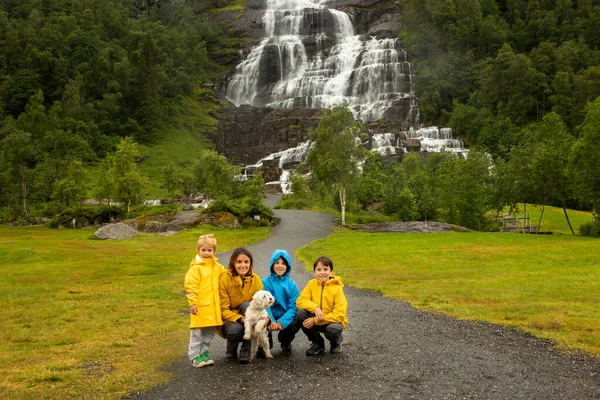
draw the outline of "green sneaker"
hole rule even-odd
[[[204,355],[206,352],[201,355],[197,356],[193,358],[192,366],[196,368],[200,368],[206,366],[207,364],[206,360],[204,356]]]
[[[201,357],[203,357],[205,361],[205,365],[213,365],[214,363],[214,362],[211,358],[208,352],[208,350],[206,350],[202,353]]]

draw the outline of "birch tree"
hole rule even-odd
[[[308,153],[306,162],[310,169],[312,179],[317,179],[332,189],[337,191],[339,195],[341,214],[341,224],[345,227],[345,218],[347,190],[358,177],[358,164],[363,158],[363,151],[357,139],[363,128],[360,122],[354,120],[348,108],[344,107],[325,110],[322,118],[317,128],[311,132],[311,139],[316,143]]]

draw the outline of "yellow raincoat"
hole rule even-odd
[[[298,309],[305,309],[314,314],[316,307],[320,307],[323,312],[325,317],[323,321],[316,322],[317,326],[335,322],[342,323],[344,329],[348,322],[346,314],[348,305],[343,289],[344,285],[339,277],[334,275],[328,280],[323,283],[316,279],[310,280],[307,285],[302,291],[296,302]]]
[[[242,303],[251,301],[253,295],[264,287],[259,276],[254,272],[250,275],[246,275],[243,281],[239,275],[233,276],[231,271],[227,270],[220,276],[219,289],[222,319],[226,322],[235,322],[243,316],[238,312]]]
[[[187,297],[190,306],[196,305],[198,310],[196,315],[190,314],[190,328],[197,328],[223,325],[222,324],[220,299],[218,287],[219,279],[225,268],[219,263],[217,258],[202,259],[198,254],[191,262],[189,269],[185,276],[184,287]]]

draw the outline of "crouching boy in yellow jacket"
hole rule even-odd
[[[220,275],[224,272],[224,268],[214,256],[217,246],[216,238],[211,234],[201,235],[197,243],[197,254],[192,260],[188,271],[185,277],[184,287],[190,308],[190,338],[188,354],[193,366],[197,368],[215,364],[208,352],[210,344],[215,335],[217,327],[222,325],[220,300],[218,287]]]
[[[335,354],[341,352],[343,337],[342,333],[348,322],[346,315],[348,303],[343,290],[344,286],[339,277],[333,275],[333,262],[327,257],[322,256],[316,259],[313,265],[315,279],[310,280],[297,299],[297,319],[307,337],[312,343],[311,347],[305,351],[307,356],[314,356],[325,352],[325,344],[321,332],[330,341],[330,353]]]

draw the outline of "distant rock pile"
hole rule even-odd
[[[439,222],[433,222],[411,221],[409,222],[389,222],[379,223],[357,224],[352,227],[353,230],[357,230],[369,232],[392,232],[415,233],[447,232],[468,232],[472,231],[467,228],[456,225]]]
[[[122,222],[107,225],[97,230],[94,234],[97,238],[103,240],[107,239],[116,240],[120,240],[135,237],[138,232],[157,234],[161,236],[167,236],[172,235],[187,227],[197,226],[206,224],[226,228],[239,228],[241,225],[237,217],[227,212],[209,213],[204,213],[198,210],[192,210],[150,215],[145,215]]]

